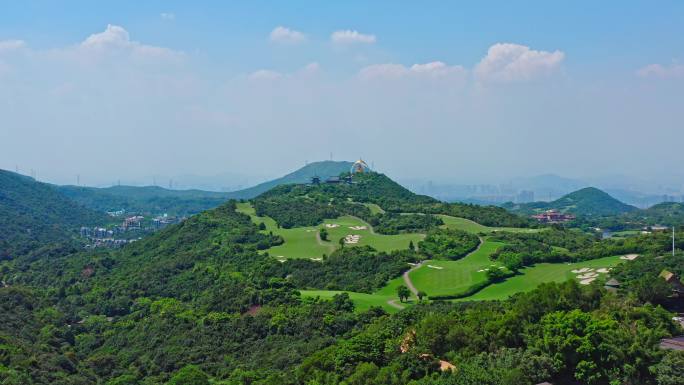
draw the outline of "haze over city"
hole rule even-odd
[[[353,160],[362,157],[392,177],[460,183],[493,182],[547,173],[586,179],[615,175],[678,187],[683,173],[675,166],[684,162],[682,121],[684,94],[684,5],[680,2],[584,2],[583,6],[529,2],[524,9],[512,4],[432,4],[429,9],[416,2],[276,3],[208,3],[201,7],[178,1],[151,1],[140,4],[65,2],[24,1],[3,4],[0,23],[0,167],[28,174],[33,170],[42,181],[76,184],[110,185],[119,180],[149,184],[156,175],[162,185],[182,175],[233,175],[237,187],[283,174],[314,160]]]

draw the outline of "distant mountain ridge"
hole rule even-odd
[[[503,206],[509,210],[523,214],[530,214],[541,211],[548,210],[555,210],[564,213],[587,216],[619,215],[639,210],[635,207],[624,203],[616,199],[607,193],[595,187],[587,187],[566,195],[552,202],[537,202],[522,204],[514,204],[510,203]]]
[[[313,175],[325,178],[329,176],[336,176],[351,169],[352,162],[342,161],[322,161],[310,163],[297,170],[282,177],[268,181],[246,189],[230,192],[218,192],[198,190],[174,190],[156,186],[115,186],[104,188],[73,186],[55,186],[59,192],[86,207],[103,212],[123,209],[129,212],[155,214],[164,212],[173,215],[188,216],[214,208],[231,199],[251,199],[279,185],[297,183],[308,183]]]
[[[318,176],[324,179],[330,176],[337,176],[342,173],[349,172],[353,163],[346,161],[319,161],[310,163],[299,169],[280,178],[265,182],[249,188],[228,193],[227,194],[230,198],[237,199],[251,199],[277,186],[285,184],[302,183],[308,183],[313,176]]]

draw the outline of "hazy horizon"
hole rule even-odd
[[[95,186],[160,178],[161,187],[181,176],[235,175],[234,186],[246,186],[294,171],[308,161],[365,159],[398,180],[420,179],[448,183],[494,183],[548,173],[579,179],[623,177],[679,187],[684,173],[675,167],[684,161],[682,124],[684,109],[684,4],[669,1],[655,6],[643,2],[548,4],[542,1],[520,10],[513,4],[486,5],[420,4],[409,2],[349,2],[316,6],[299,1],[282,4],[187,4],[175,1],[153,1],[142,4],[93,4],[76,0],[58,4],[29,1],[6,5],[0,19],[0,168],[29,174],[33,168],[40,180],[64,184],[80,183]]]

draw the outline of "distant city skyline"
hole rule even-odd
[[[118,180],[143,181],[161,175],[173,180],[183,175],[211,176],[231,173],[251,184],[287,173],[310,161],[325,159],[356,160],[360,155],[393,178],[465,183],[486,183],[550,173],[587,180],[618,175],[665,186],[681,186],[684,172],[673,166],[684,162],[684,129],[684,3],[675,1],[652,3],[636,1],[551,3],[533,0],[523,8],[509,2],[427,5],[405,1],[351,2],[318,4],[306,2],[240,3],[163,1],[100,3],[81,1],[49,2],[29,1],[5,3],[0,20],[0,168],[36,173],[39,179],[59,183],[112,184]]]

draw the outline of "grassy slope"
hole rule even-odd
[[[423,234],[409,234],[389,235],[375,234],[371,233],[370,226],[359,218],[345,216],[335,219],[326,220],[324,224],[336,224],[340,227],[332,228],[327,228],[330,241],[319,244],[316,237],[319,228],[324,226],[308,227],[303,227],[288,229],[278,228],[275,221],[268,217],[257,217],[253,207],[248,203],[238,203],[237,210],[251,216],[255,223],[264,223],[266,227],[266,232],[271,231],[275,234],[281,235],[285,240],[285,244],[268,249],[269,254],[276,257],[295,258],[318,258],[325,254],[329,254],[339,247],[339,239],[351,234],[357,234],[362,235],[358,246],[369,245],[380,251],[388,251],[400,249],[406,249],[412,240],[415,244],[423,238]],[[367,226],[367,230],[351,230],[351,226]]]
[[[400,285],[404,284],[402,276],[388,282],[388,284],[373,294],[347,292],[354,303],[356,307],[356,311],[364,311],[373,306],[377,306],[381,307],[390,313],[394,313],[400,310],[387,302],[394,299],[398,303],[398,298],[396,294],[396,288]],[[337,294],[342,293],[342,291],[320,290],[300,290],[303,297],[312,297],[331,298]],[[404,306],[414,304],[415,298],[407,303],[401,304]]]
[[[499,268],[490,266],[494,264],[488,257],[498,248],[504,244],[485,240],[480,249],[465,257],[457,261],[441,260],[431,260],[427,261],[418,269],[410,273],[411,280],[418,290],[423,290],[429,295],[448,295],[462,292],[474,284],[486,280],[486,272],[481,272],[477,271],[486,268]],[[428,266],[442,267],[442,269],[436,269]]]
[[[540,229],[513,228],[505,227],[488,227],[467,219],[445,215],[438,215],[443,221],[445,227],[461,230],[473,233],[489,233],[497,231],[518,232],[533,232],[540,231]]]
[[[489,286],[474,295],[462,300],[493,300],[504,299],[516,293],[531,291],[542,283],[549,282],[561,282],[577,276],[570,271],[584,267],[599,268],[608,268],[616,265],[622,261],[618,256],[613,256],[570,264],[566,263],[543,263],[521,270],[521,274],[511,278],[503,282]]]

